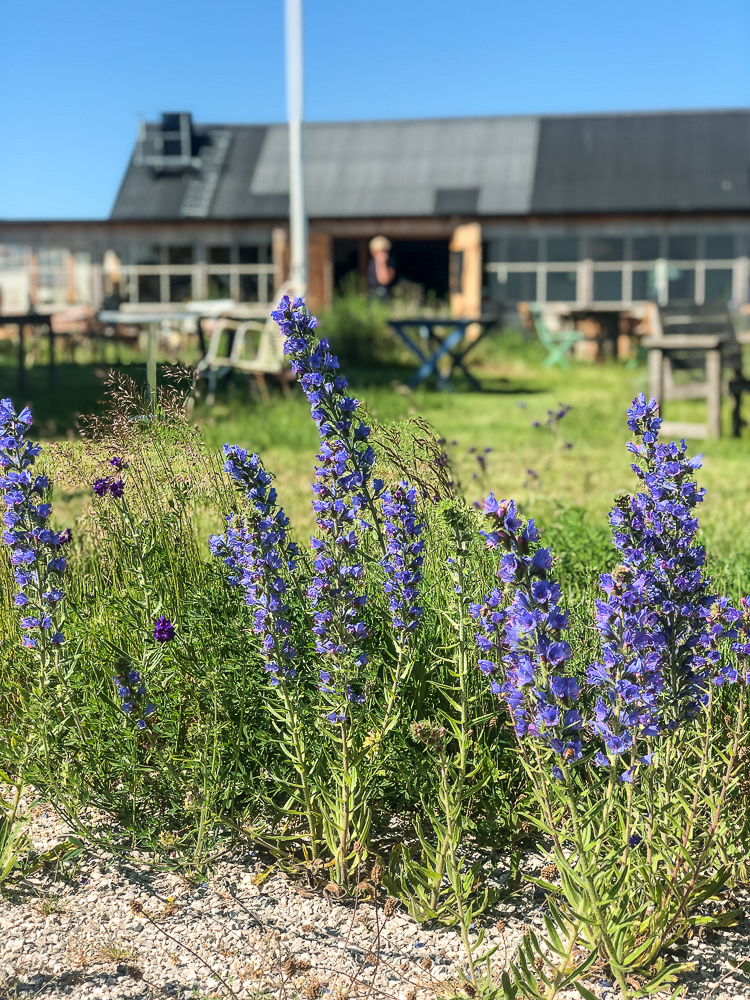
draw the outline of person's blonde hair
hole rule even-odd
[[[391,250],[391,242],[387,237],[380,235],[374,237],[369,244],[369,249],[372,254],[379,251],[385,251],[387,252]]]

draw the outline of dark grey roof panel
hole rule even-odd
[[[267,126],[232,126],[233,139],[211,208],[210,214],[212,218],[239,218],[273,215],[273,212],[263,211],[266,206],[260,205],[250,196],[250,186],[267,130]],[[288,213],[288,205],[280,214],[277,210],[276,215]]]
[[[189,174],[163,173],[159,176],[149,167],[136,165],[131,159],[110,216],[112,220],[133,219],[178,219],[189,180]]]
[[[531,211],[535,213],[729,210],[750,208],[750,111],[729,111],[542,118],[541,122]]]

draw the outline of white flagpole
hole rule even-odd
[[[307,281],[307,219],[305,210],[304,189],[302,126],[303,108],[303,56],[302,33],[302,0],[285,0],[287,107],[289,130],[290,230],[291,256],[290,278],[297,296],[305,293]]]

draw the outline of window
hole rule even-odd
[[[259,276],[255,274],[248,275],[243,273],[240,277],[240,301],[245,302],[259,302]]]
[[[697,237],[684,235],[672,236],[668,238],[668,258],[671,260],[694,260],[697,256]]]
[[[138,275],[138,301],[144,303],[153,303],[161,301],[160,283],[160,279],[159,275]]]
[[[168,263],[171,265],[189,265],[193,263],[193,246],[170,246],[168,249]]]
[[[732,269],[706,269],[705,274],[705,285],[704,298],[705,302],[726,302],[730,300],[732,296]]]
[[[535,272],[525,272],[519,273],[517,272],[508,274],[504,297],[506,301],[513,303],[521,301],[535,301],[537,297],[537,277]],[[499,285],[501,291],[503,286]]]
[[[726,260],[734,258],[734,237],[729,235],[706,236],[706,244],[705,259],[712,260]]]
[[[658,236],[639,236],[633,238],[633,260],[640,261],[646,261],[655,260],[660,257],[660,240]]]
[[[208,264],[229,264],[231,261],[231,248],[228,246],[216,246],[208,248]]]
[[[624,239],[615,237],[594,237],[591,241],[591,256],[594,261],[620,261],[624,259]]]
[[[668,273],[669,283],[669,300],[670,304],[693,303],[695,298],[695,273],[693,269],[684,269],[670,268]]]
[[[260,261],[260,247],[256,246],[239,246],[239,264],[258,264]]]
[[[521,237],[509,237],[507,243],[507,258],[508,262],[528,263],[537,261],[539,256],[538,248],[539,242],[537,238]]]
[[[208,274],[208,299],[212,300],[219,299],[226,299],[231,298],[230,287],[230,275],[224,275]]]
[[[181,302],[192,299],[192,279],[190,275],[171,275],[169,278],[170,302]]]
[[[555,301],[575,301],[577,297],[577,273],[574,271],[570,272],[548,272],[547,277],[547,293],[546,297],[548,302]]]
[[[547,239],[547,260],[551,262],[569,262],[578,260],[578,237],[551,237]]]
[[[653,271],[639,270],[634,270],[632,274],[632,291],[631,295],[632,301],[639,301],[656,300],[655,275]]]
[[[622,301],[622,271],[603,271],[601,272],[594,272],[594,300],[598,302],[611,301]]]
[[[152,245],[150,246],[141,246],[137,248],[135,255],[137,265],[156,265],[162,262],[161,246]]]

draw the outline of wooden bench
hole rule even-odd
[[[649,350],[649,395],[658,401],[662,416],[665,410],[665,401],[706,398],[707,416],[705,424],[663,421],[662,429],[666,435],[700,438],[721,436],[721,395],[729,393],[733,398],[732,434],[739,437],[741,429],[741,394],[750,388],[750,383],[744,377],[742,369],[742,347],[737,338],[731,314],[725,304],[681,306],[659,306],[650,302],[648,316],[651,335],[641,342]],[[702,373],[704,377],[681,383],[675,381],[675,371]],[[731,378],[722,378],[726,369],[732,372]]]
[[[231,317],[222,317],[215,322],[206,354],[197,365],[197,374],[208,382],[207,405],[213,405],[218,380],[235,371],[253,375],[263,400],[267,402],[269,397],[265,376],[271,375],[277,378],[285,395],[289,390],[289,384],[296,377],[286,364],[283,347],[283,337],[276,323],[270,318],[266,320],[238,320]],[[248,334],[258,334],[257,346],[253,353],[247,354]],[[230,344],[226,354],[220,354],[222,339],[226,333],[229,337]]]

